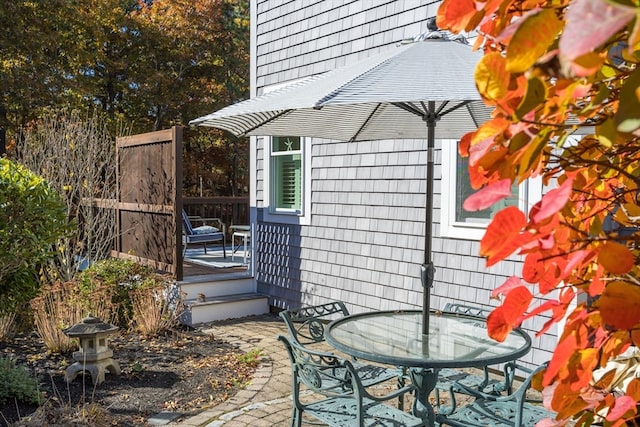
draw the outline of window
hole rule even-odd
[[[520,186],[514,185],[512,189],[512,196],[502,200],[485,210],[474,212],[465,211],[462,207],[464,200],[476,191],[470,187],[468,169],[468,158],[463,158],[459,156],[457,148],[457,141],[442,140],[442,168],[441,211],[441,236],[446,237],[472,239],[480,240],[487,226],[495,214],[506,206],[517,206],[526,213],[530,206],[541,198],[541,184],[539,180],[533,180]]]
[[[307,190],[310,186],[308,171],[310,168],[308,156],[305,156],[305,146],[308,142],[303,138],[295,136],[275,136],[265,139],[266,155],[269,159],[265,163],[265,175],[269,181],[265,185],[265,203],[269,205],[265,213],[267,220],[276,222],[295,223],[308,223],[310,214],[310,204]]]
[[[273,194],[271,206],[272,210],[295,213],[302,213],[302,153],[300,143],[300,137],[273,137],[271,150],[272,180],[272,194]]]

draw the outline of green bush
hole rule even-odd
[[[25,303],[37,293],[38,285],[38,267],[53,256],[55,242],[69,231],[66,220],[66,209],[60,197],[44,179],[20,165],[5,158],[0,158],[0,233],[0,314],[12,312]]]
[[[16,399],[22,402],[38,404],[42,403],[42,396],[38,389],[38,383],[37,379],[31,376],[26,368],[16,365],[13,359],[0,358],[0,404],[4,404],[10,399]]]
[[[92,266],[80,273],[78,279],[81,292],[88,297],[98,289],[107,290],[108,294],[112,295],[112,305],[118,309],[117,323],[119,327],[126,329],[130,327],[133,314],[133,308],[131,296],[133,291],[149,288],[156,288],[166,283],[166,278],[159,274],[153,269],[130,260],[111,258],[96,262]]]

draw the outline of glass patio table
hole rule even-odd
[[[515,360],[528,352],[531,346],[531,337],[520,329],[514,329],[503,342],[497,342],[488,337],[486,320],[481,317],[435,311],[430,312],[429,335],[422,335],[422,311],[407,310],[409,311],[380,311],[351,315],[331,322],[325,330],[325,339],[331,346],[344,353],[355,357],[385,364],[409,368],[409,374],[418,389],[413,407],[414,414],[427,419],[430,425],[434,425],[434,411],[428,400],[429,393],[435,388],[439,368],[482,367]]]

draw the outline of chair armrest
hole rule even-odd
[[[374,401],[381,402],[393,399],[401,396],[407,393],[417,391],[417,387],[411,383],[382,396],[377,396],[370,394],[367,388],[362,387],[360,393],[365,397],[369,399]],[[356,369],[350,361],[345,361],[344,363],[345,365],[351,373],[351,375],[357,375]],[[409,375],[398,375],[398,379],[404,379],[403,383],[406,384],[410,380]]]
[[[518,389],[512,394],[505,396],[485,393],[478,390],[467,387],[457,382],[452,385],[451,390],[454,394],[456,391],[471,395],[479,399],[497,401],[495,402],[514,400],[524,400],[526,396],[526,391],[530,388],[532,379],[535,374],[544,369],[546,369],[548,362],[546,362],[534,369],[527,368],[514,362],[509,362],[505,368],[505,374],[511,375],[507,380],[512,386],[516,371],[520,371],[526,375],[525,379]]]

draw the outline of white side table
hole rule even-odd
[[[240,247],[240,241],[236,247],[235,243],[237,237],[241,240],[243,248],[243,264],[247,264],[248,250],[248,243],[250,242],[251,236],[250,225],[234,225],[230,227],[233,231],[232,238],[232,261],[234,260],[235,254]]]

